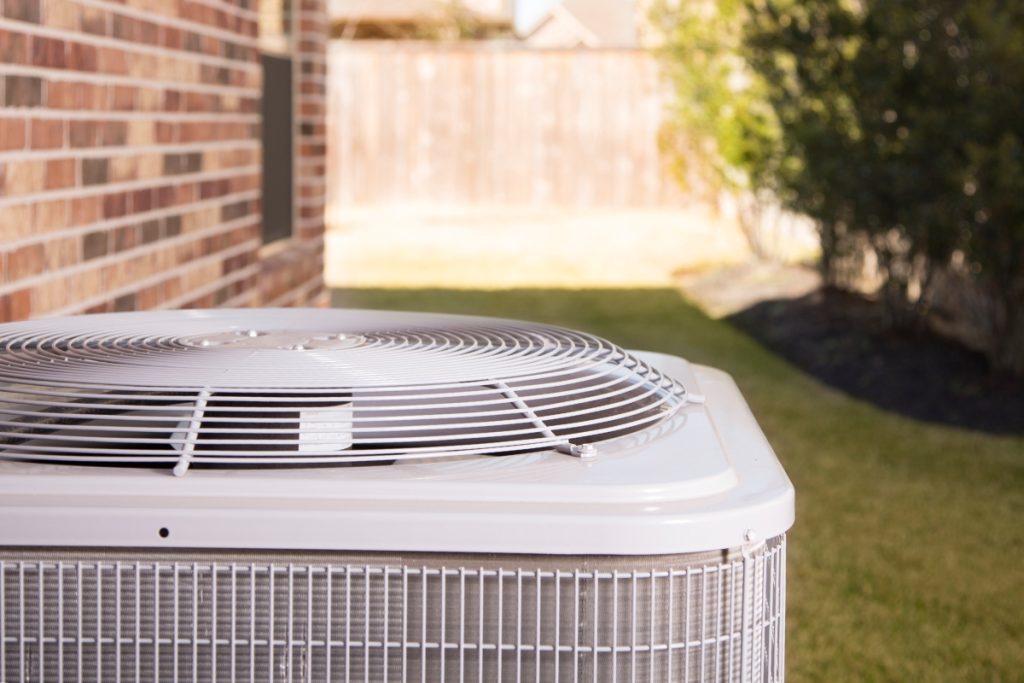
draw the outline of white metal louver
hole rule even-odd
[[[0,656],[0,675],[11,681],[103,681],[160,681],[198,683],[284,682],[569,683],[636,681],[663,683],[734,682],[771,683],[783,680],[785,540],[778,537],[744,555],[741,551],[650,557],[573,557],[392,554],[388,556],[236,554],[77,551],[6,551],[0,548],[0,589],[5,590],[9,630],[6,658]]]
[[[623,350],[593,335],[547,326],[477,318],[376,312],[271,310],[252,309],[221,312],[173,311],[35,321],[5,326],[0,343],[0,457],[85,464],[124,463],[173,465],[180,475],[192,464],[273,465],[349,463],[473,454],[501,454],[555,448],[586,455],[587,444],[631,433],[663,420],[688,399],[684,387]]]
[[[0,681],[229,681],[611,682],[615,681],[773,683],[784,680],[785,535],[794,520],[793,488],[736,386],[727,374],[660,353],[630,352],[583,332],[505,320],[383,312],[280,309],[109,314],[0,325]]]

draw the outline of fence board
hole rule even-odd
[[[463,206],[506,205],[607,207],[652,207],[678,204],[681,196],[658,151],[657,138],[665,105],[666,91],[653,56],[640,50],[535,50],[508,44],[453,44],[360,41],[333,43],[329,54],[328,123],[328,186],[330,207],[429,205]]]

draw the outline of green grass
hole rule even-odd
[[[790,681],[1024,681],[1024,441],[926,424],[889,414],[819,384],[726,323],[710,319],[670,289],[643,290],[524,290],[496,291],[408,290],[335,291],[334,306],[438,311],[499,316],[550,322],[592,331],[626,347],[674,353],[696,362],[722,367],[734,376],[797,487],[797,522],[789,537],[787,667]]]

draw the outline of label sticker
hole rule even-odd
[[[353,440],[352,430],[353,424],[353,411],[350,403],[326,408],[309,409],[300,411],[299,442],[299,452],[310,452],[340,451],[351,447]]]

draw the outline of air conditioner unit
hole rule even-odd
[[[0,325],[0,681],[782,681],[784,673],[785,535],[793,520],[793,488],[733,382],[726,374],[667,355],[625,351],[603,339],[567,329],[497,319],[369,311],[284,309],[148,312],[49,319]]]

